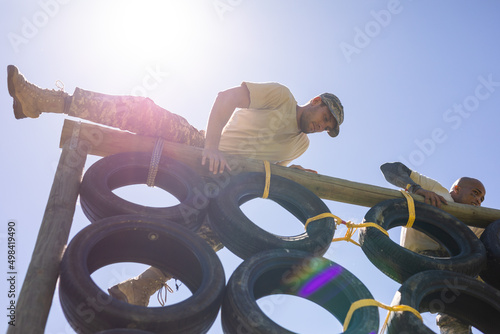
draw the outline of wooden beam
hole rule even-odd
[[[303,185],[323,199],[363,206],[370,207],[384,200],[404,197],[399,191],[392,189],[350,181],[334,177],[310,173],[276,165],[272,165],[272,174],[283,176]],[[80,134],[80,138],[90,141],[92,145],[89,154],[103,156],[128,151],[137,151],[152,152],[155,146],[156,138],[137,135],[129,132],[113,129],[83,122]],[[500,218],[500,210],[454,203],[450,203],[441,208],[471,226],[485,227],[490,223]],[[202,175],[208,175],[207,169],[201,165],[201,149],[171,142],[164,142],[162,153],[185,163]],[[234,174],[245,171],[255,171],[264,172],[262,161],[233,156],[226,157],[232,170],[229,174]],[[61,138],[61,144],[70,136],[74,122],[66,119]],[[411,195],[415,200],[423,201],[423,197],[418,195]]]
[[[40,333],[44,330],[51,305],[56,284],[59,274],[59,265],[65,247],[67,243],[71,227],[84,166],[87,156],[88,144],[78,139],[79,123],[72,122],[67,129],[70,133],[63,142],[62,151],[41,225],[30,263],[19,296],[16,306],[16,319],[15,326],[9,326],[8,334],[23,334]]]

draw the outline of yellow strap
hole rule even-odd
[[[375,223],[371,222],[356,224],[355,224],[351,222],[347,222],[347,225],[351,224],[357,227],[357,228],[364,227],[374,227],[378,229],[382,232],[387,236],[389,237],[389,233],[383,228],[379,225]]]
[[[331,217],[335,220],[337,225],[341,224],[342,220],[342,219],[336,216],[331,213],[327,212],[328,213],[323,213],[316,216],[310,218],[306,220],[305,227],[306,230],[308,225],[308,224],[313,221],[319,220],[324,218]]]
[[[411,195],[410,195],[404,190],[400,190],[402,194],[403,194],[407,201],[408,205],[409,216],[408,221],[405,227],[408,228],[412,228],[414,222],[416,217],[414,201]]]
[[[262,198],[267,199],[269,194],[270,183],[271,173],[270,165],[269,161],[264,161],[264,166],[266,175],[265,180],[265,186]]]
[[[312,217],[308,219],[307,220],[305,224],[305,229],[307,229],[308,224],[313,221],[314,221],[328,217],[331,217],[335,219],[337,225],[338,225],[342,224],[343,220],[337,216],[336,216],[331,213],[323,213],[316,216]],[[357,228],[362,227],[374,227],[378,229],[388,236],[389,236],[388,232],[380,226],[377,224],[369,222],[367,223],[355,224],[349,221],[344,223],[349,227],[349,226],[353,226]]]
[[[305,229],[307,229],[308,224],[313,221],[321,219],[328,217],[333,217],[337,225],[344,223],[348,228],[344,237],[338,238],[333,238],[331,242],[342,241],[346,241],[351,242],[359,246],[361,245],[352,239],[352,237],[356,230],[361,227],[374,227],[382,231],[385,235],[389,236],[387,231],[377,224],[371,222],[358,224],[355,224],[349,221],[345,223],[340,217],[336,216],[331,213],[323,213],[316,216],[312,217],[308,219],[305,224]]]
[[[352,237],[357,229],[352,226],[348,226],[348,228],[344,237],[338,238],[334,238],[333,237],[332,242],[341,241],[347,241],[352,243],[358,246],[360,246],[360,244],[354,240],[353,241]]]
[[[401,305],[389,306],[379,302],[373,299],[363,299],[352,303],[350,308],[346,316],[343,327],[344,333],[347,329],[353,314],[356,310],[362,307],[371,306],[375,306],[380,307],[389,311],[389,312],[386,318],[383,326],[380,333],[384,333],[388,321],[390,312],[410,311],[415,315],[422,321],[423,321],[422,317],[419,312],[415,309],[409,306],[405,305]]]

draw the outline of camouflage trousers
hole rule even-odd
[[[128,131],[145,136],[160,137],[168,141],[204,148],[205,136],[204,131],[199,131],[184,118],[158,106],[149,98],[130,96],[116,96],[88,91],[76,87],[68,111],[68,115]],[[220,250],[223,246],[214,234],[205,220],[200,229],[197,233],[216,251]]]
[[[436,323],[440,329],[440,334],[470,334],[472,333],[470,325],[458,319],[443,313],[439,313],[436,318]],[[436,250],[429,250],[419,251],[418,253],[428,256],[442,257],[446,257],[450,255],[446,250],[442,249]]]
[[[72,97],[72,101],[68,110],[68,115],[91,121],[97,123],[129,131],[137,134],[163,138],[168,141],[184,144],[197,147],[204,147],[205,138],[204,131],[199,131],[194,127],[184,118],[156,105],[151,99],[143,97],[129,96],[116,96],[92,92],[77,88]]]

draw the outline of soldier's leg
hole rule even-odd
[[[168,141],[187,144],[191,146],[204,147],[204,133],[195,128],[184,118],[158,106],[149,98],[130,96],[115,96],[92,92],[76,88],[69,106],[68,115],[133,132],[138,134],[156,137],[161,137]]]
[[[13,99],[14,114],[17,119],[29,117],[36,118],[43,112],[56,113],[65,113],[69,115],[143,135],[163,138],[169,141],[200,147],[204,146],[204,133],[193,127],[187,120],[156,105],[152,100],[143,97],[127,96],[115,96],[92,92],[77,88],[72,96],[62,91],[43,89],[27,81],[14,65],[8,65],[8,90]]]
[[[166,284],[166,281],[173,277],[170,274],[162,272],[159,268],[150,267],[138,276],[125,281],[108,289],[108,292],[114,297],[130,304],[142,306],[148,306],[150,297],[152,295]]]
[[[439,314],[436,318],[436,324],[439,326],[441,334],[472,334],[471,326],[464,322],[460,320],[445,314]]]
[[[147,306],[152,295],[164,286],[165,286],[167,281],[172,278],[172,276],[154,267],[150,267],[140,275],[115,285],[108,289],[108,291],[112,297],[135,305]],[[208,225],[206,218],[205,221],[197,232],[197,234],[201,237],[216,251],[221,250],[223,246]]]

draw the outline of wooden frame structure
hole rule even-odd
[[[100,156],[105,156],[121,152],[139,151],[152,152],[156,143],[156,138],[142,136],[93,124],[77,122],[66,119],[63,127],[60,144],[62,152],[30,264],[16,306],[16,326],[9,326],[7,334],[22,334],[41,333],[45,327],[50,309],[56,284],[59,274],[59,264],[68,241],[84,166],[88,154]],[[301,184],[323,199],[369,207],[387,199],[402,198],[402,194],[396,190],[305,172],[272,164],[271,170],[272,174],[283,176]],[[450,203],[441,208],[471,226],[485,227],[490,223],[500,218],[500,210],[454,203]],[[188,165],[202,175],[207,175],[207,169],[201,165],[201,149],[180,144],[165,142],[163,146],[163,153]],[[230,156],[227,159],[232,170],[229,174],[252,171],[265,172],[262,161]],[[423,197],[416,195],[411,195],[415,200],[422,201]]]

